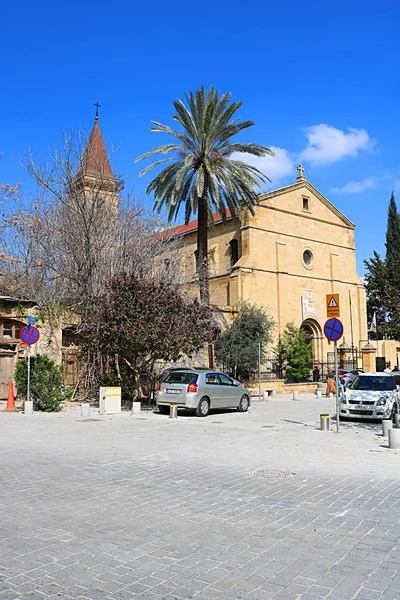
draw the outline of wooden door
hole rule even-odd
[[[2,352],[0,349],[0,399],[6,399],[8,395],[9,383],[13,381],[16,356],[14,352]]]

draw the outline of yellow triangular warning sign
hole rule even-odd
[[[330,308],[334,308],[338,307],[338,305],[334,297],[332,296],[329,302],[328,307]]]

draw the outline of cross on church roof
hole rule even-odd
[[[96,108],[95,121],[98,121],[99,117],[98,113],[98,109],[102,106],[98,103],[98,100],[94,105]]]
[[[297,181],[302,181],[306,180],[305,176],[303,175],[304,171],[302,164],[299,164],[297,167],[298,173],[299,173],[297,177]]]

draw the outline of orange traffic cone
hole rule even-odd
[[[15,411],[16,409],[15,405],[14,392],[13,384],[14,383],[10,382],[7,402],[6,409],[8,411]]]

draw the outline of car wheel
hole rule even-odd
[[[243,395],[240,400],[238,407],[238,411],[241,412],[245,412],[248,410],[249,406],[249,399],[247,395]]]
[[[208,399],[209,398],[204,397],[202,398],[201,398],[195,412],[196,416],[200,417],[204,417],[208,416],[210,409],[210,403]]]
[[[158,408],[160,413],[164,415],[166,415],[170,413],[170,407],[168,406],[163,405],[159,405]]]

